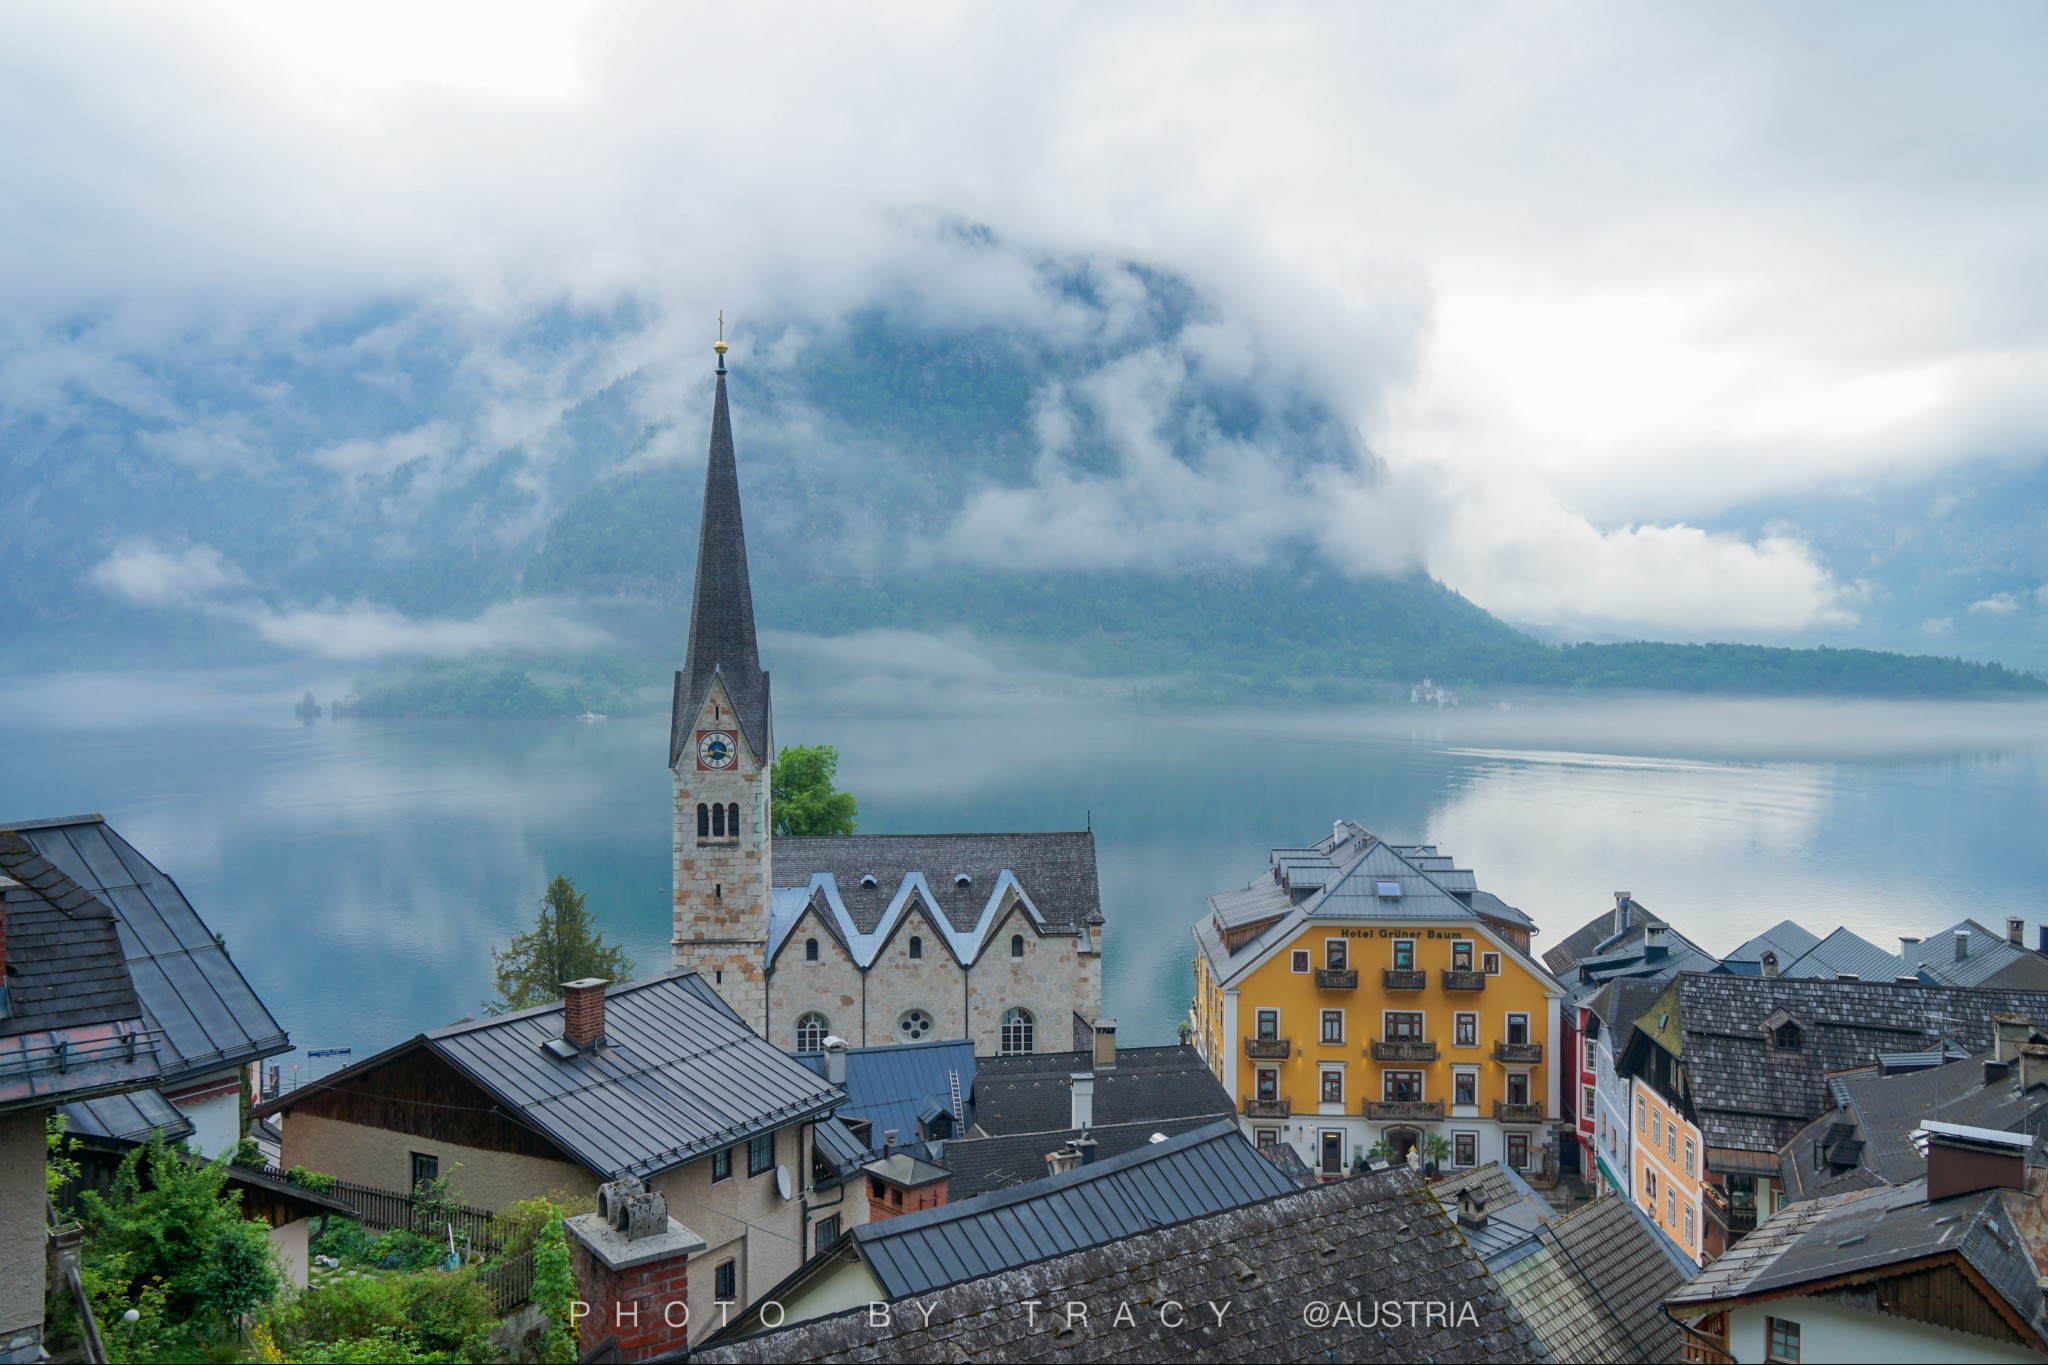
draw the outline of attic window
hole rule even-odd
[[[957,887],[966,887],[971,886],[972,882],[971,876],[963,872],[955,874],[954,882]]]
[[[1400,881],[1388,881],[1384,880],[1376,882],[1376,897],[1387,899],[1400,899],[1402,895],[1402,887]]]
[[[1778,1025],[1771,1030],[1772,1047],[1784,1051],[1797,1051],[1802,1045],[1802,1032],[1797,1022],[1787,1021]]]
[[[877,878],[872,874],[864,874],[860,879],[860,885],[866,889],[874,889],[878,884]]]

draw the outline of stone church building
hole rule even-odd
[[[1101,1011],[1101,909],[1091,832],[774,838],[769,769],[775,749],[769,680],[759,663],[721,340],[686,661],[675,680],[669,762],[673,776],[673,965],[697,970],[758,1033],[782,1049],[817,1050],[830,1035],[856,1046],[966,1037],[980,1055],[1086,1049]]]

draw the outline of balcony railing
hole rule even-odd
[[[1348,968],[1325,968],[1316,969],[1314,973],[1315,984],[1318,989],[1337,990],[1356,990],[1358,983],[1358,969]]]
[[[1757,1211],[1752,1198],[1741,1204],[1733,1204],[1721,1190],[1710,1185],[1704,1187],[1704,1203],[1708,1212],[1731,1237],[1739,1237],[1755,1230],[1757,1223]]]
[[[1497,1099],[1493,1106],[1495,1121],[1505,1123],[1540,1123],[1545,1119],[1542,1102],[1516,1103]]]
[[[1543,1044],[1536,1042],[1527,1042],[1519,1043],[1503,1041],[1497,1041],[1493,1047],[1493,1055],[1496,1061],[1504,1063],[1540,1063],[1543,1059]]]
[[[1438,1060],[1440,1053],[1438,1045],[1433,1042],[1413,1040],[1374,1040],[1370,1046],[1370,1055],[1375,1060],[1385,1062],[1433,1062]]]
[[[1364,1105],[1365,1116],[1369,1119],[1383,1121],[1438,1121],[1445,1117],[1444,1101],[1373,1101],[1367,1100]]]
[[[1276,1099],[1264,1100],[1248,1097],[1243,1102],[1243,1111],[1246,1118],[1253,1119],[1285,1119],[1291,1117],[1291,1099]]]
[[[1423,991],[1427,985],[1427,972],[1422,970],[1394,969],[1383,969],[1383,988],[1390,991]]]
[[[1245,1037],[1244,1042],[1244,1049],[1246,1057],[1257,1060],[1284,1060],[1292,1056],[1291,1039],[1284,1037],[1277,1038]]]
[[[1486,984],[1486,975],[1481,972],[1463,969],[1443,969],[1441,974],[1443,988],[1448,991],[1484,991]]]

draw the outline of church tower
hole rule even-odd
[[[771,890],[769,770],[774,754],[768,677],[759,664],[728,402],[721,323],[715,395],[686,661],[675,680],[669,760],[673,778],[673,963],[699,972],[757,1033],[766,1027],[766,960]]]

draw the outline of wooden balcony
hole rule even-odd
[[[1390,991],[1420,991],[1427,988],[1427,972],[1422,970],[1383,969],[1383,989]]]
[[[1485,973],[1471,970],[1442,969],[1441,973],[1443,990],[1475,992],[1485,990],[1487,977]]]
[[[1330,990],[1356,990],[1358,983],[1358,971],[1353,968],[1317,968],[1314,973],[1315,986],[1319,989]]]
[[[1443,1101],[1368,1101],[1364,1105],[1365,1117],[1372,1120],[1387,1121],[1417,1121],[1424,1122],[1439,1121],[1445,1118],[1445,1106]]]
[[[1291,1100],[1286,1099],[1264,1100],[1248,1097],[1243,1100],[1243,1112],[1247,1119],[1288,1119],[1291,1115]]]
[[[1433,1042],[1409,1040],[1374,1040],[1370,1046],[1370,1055],[1375,1060],[1385,1062],[1407,1062],[1426,1063],[1438,1061],[1440,1053],[1438,1045]]]
[[[1719,1187],[1708,1185],[1703,1188],[1704,1198],[1702,1202],[1707,1212],[1727,1233],[1731,1241],[1755,1230],[1758,1220],[1753,1197],[1747,1198],[1740,1204],[1734,1204]]]
[[[1498,1062],[1515,1064],[1530,1063],[1541,1063],[1543,1059],[1543,1044],[1535,1042],[1516,1043],[1497,1040],[1493,1047],[1493,1057]]]
[[[1493,1104],[1494,1116],[1496,1122],[1522,1124],[1540,1123],[1545,1121],[1542,1102],[1514,1103],[1497,1099]]]
[[[1291,1038],[1269,1038],[1247,1037],[1243,1039],[1245,1056],[1255,1060],[1285,1060],[1292,1055]]]

